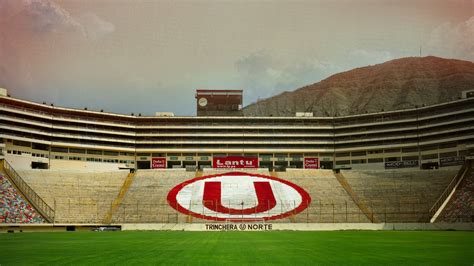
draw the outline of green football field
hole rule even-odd
[[[273,231],[269,232],[191,232],[151,231],[129,232],[78,232],[44,233],[16,233],[0,234],[0,265],[75,264],[122,264],[211,265],[282,264],[286,265],[347,264],[379,264],[474,265],[474,236],[473,232],[441,231],[412,232],[406,231],[356,231],[310,232]]]

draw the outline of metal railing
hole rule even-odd
[[[289,210],[290,216],[267,221],[273,223],[371,223],[371,219],[377,223],[406,223],[429,222],[431,217],[429,212],[430,202],[416,203],[405,203],[401,201],[389,203],[378,203],[364,200],[365,205],[372,210],[369,217],[351,201],[324,202],[314,199],[308,207],[300,212],[291,213],[295,206],[294,202],[279,201],[275,209],[259,213],[226,215],[222,212],[219,216],[224,219],[235,220],[242,218],[246,220],[263,220],[263,217],[276,216]],[[174,202],[168,203],[147,203],[148,200],[134,200],[121,204],[111,218],[110,223],[114,224],[131,223],[201,223],[224,222],[200,218],[196,216],[184,214],[175,210],[178,206]],[[113,205],[113,201],[107,201],[97,194],[97,197],[58,197],[54,199],[56,207],[54,217],[56,223],[85,223],[104,224],[104,217]],[[217,217],[215,213],[199,202],[184,206],[199,214],[211,217]],[[469,213],[456,215],[456,221],[473,221],[474,216]],[[148,201],[159,201],[154,198]],[[226,202],[226,206],[232,205]],[[237,206],[236,202],[232,206]],[[242,208],[246,208],[245,204]]]
[[[393,222],[400,223],[427,222],[430,218],[428,210],[429,204],[420,203],[414,204],[410,204],[398,203],[394,205],[374,205],[369,202],[364,203],[374,211],[370,213],[372,217],[368,218],[366,214],[355,206],[353,202],[343,201],[342,202],[332,203],[313,202],[303,211],[296,213],[292,213],[288,216],[268,221],[274,223],[371,223],[371,220],[375,220],[379,223],[389,223]],[[205,223],[214,222],[211,217],[217,217],[215,212],[209,210],[200,203],[193,204],[186,207],[201,215],[207,216],[211,219],[196,218],[196,216],[183,214],[174,210],[171,206],[174,203],[166,204],[148,204],[137,201],[123,204],[113,217],[112,223]],[[278,202],[278,211],[274,213],[275,209],[261,213],[245,214],[235,214],[226,216],[223,212],[218,217],[229,220],[253,220],[264,219],[261,217],[279,216],[280,213],[286,212],[279,209],[283,206],[292,212],[294,202]],[[69,210],[72,214],[77,211]]]
[[[26,198],[29,202],[48,222],[53,223],[55,214],[55,211],[32,189],[14,169],[6,160],[2,160],[3,168],[4,172],[10,179],[14,184]]]
[[[194,203],[186,207],[198,214],[210,217],[210,219],[196,218],[200,216],[189,215],[176,211],[173,203],[145,203],[142,199],[121,204],[111,218],[110,223],[202,223],[213,222],[212,217],[219,217],[233,220],[241,218],[248,220],[256,220],[265,217],[275,216],[277,219],[270,221],[274,223],[369,223],[373,220],[380,222],[397,222],[401,223],[418,222],[429,222],[429,203],[413,203],[373,204],[369,202],[364,203],[373,210],[370,218],[362,211],[356,207],[352,201],[344,201],[331,203],[327,202],[314,201],[305,209],[300,212],[294,212],[295,202],[281,202],[272,210],[264,211],[260,213],[235,213],[227,215],[223,213],[217,214],[200,203]],[[72,199],[64,197],[65,198],[55,198],[56,213],[55,222],[62,223],[103,223],[103,218],[114,204],[109,201],[104,201],[100,197],[94,198],[89,197]],[[289,212],[289,215],[278,219],[279,214]]]
[[[471,161],[467,160],[460,170],[459,171],[454,177],[443,192],[438,199],[429,210],[430,216],[433,217],[445,201],[456,185],[459,181],[470,169],[471,165]]]
[[[111,224],[136,223],[202,223],[225,222],[202,219],[189,215],[183,214],[175,210],[168,204],[145,204],[139,201],[122,204],[114,214],[111,220]],[[284,218],[266,221],[270,223],[369,223],[371,222],[363,212],[352,207],[353,203],[349,202],[329,203],[312,203],[307,209]],[[112,206],[111,202],[101,201],[87,203],[91,198],[76,199],[74,200],[66,199],[62,200],[58,198],[56,204],[55,223],[63,223],[104,224],[104,216]],[[430,214],[427,208],[421,208],[420,204],[412,204],[380,205],[374,206],[367,202],[368,206],[376,210],[371,213],[378,223],[406,223],[429,222]],[[442,220],[446,222],[474,222],[474,215],[470,213],[461,213]],[[251,214],[244,217],[246,221],[252,221],[265,220],[257,214]],[[216,215],[210,211],[205,211],[203,214],[211,217]],[[233,221],[240,217],[224,217],[224,219]],[[11,221],[16,217],[7,217]],[[430,204],[423,204],[428,207]],[[21,218],[17,221],[21,222]]]

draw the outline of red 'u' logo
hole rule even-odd
[[[308,193],[302,188],[288,181],[274,177],[259,174],[239,172],[227,172],[229,173],[218,174],[200,177],[195,178],[176,185],[168,194],[167,199],[169,206],[181,213],[197,218],[218,221],[244,222],[265,220],[266,221],[279,219],[298,214],[309,206],[311,199]]]
[[[258,202],[256,206],[251,208],[243,208],[243,201],[242,204],[242,209],[238,209],[230,208],[223,206],[222,202],[221,187],[221,182],[205,182],[204,188],[203,201],[203,205],[209,209],[216,212],[232,214],[251,214],[263,212],[270,210],[276,206],[276,200],[269,182],[253,182]]]

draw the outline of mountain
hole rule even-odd
[[[285,92],[246,106],[243,111],[245,116],[294,116],[296,112],[313,112],[315,116],[336,116],[376,112],[412,108],[416,106],[430,105],[457,99],[461,97],[461,92],[465,90],[474,90],[474,62],[427,56],[429,57],[412,57],[393,60],[380,64],[358,68],[333,75],[317,83],[303,87],[291,92]]]

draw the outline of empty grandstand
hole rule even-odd
[[[175,170],[168,171],[158,170],[144,170],[138,172],[136,176],[135,181],[129,189],[127,194],[119,209],[114,216],[112,221],[115,223],[138,223],[143,222],[168,223],[185,222],[186,218],[174,211],[167,203],[167,194],[174,186],[186,180],[191,179],[195,176],[195,172],[190,172]]]
[[[18,172],[30,186],[45,202],[55,210],[54,222],[59,223],[101,223],[109,210],[121,187],[128,173],[127,171],[91,171],[71,170],[67,171],[63,170],[59,171],[49,170],[25,170]]]
[[[429,211],[430,209],[459,170],[459,167],[448,167],[448,168],[435,171],[415,170],[400,170],[382,171],[378,170],[368,171],[362,171],[346,170],[341,172],[361,201],[372,210],[375,219],[382,222],[426,222],[431,218]]]

